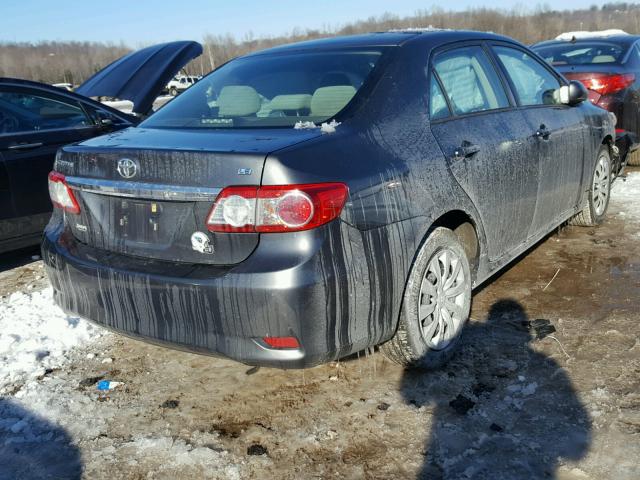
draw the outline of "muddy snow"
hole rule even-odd
[[[373,352],[301,372],[251,368],[226,360],[167,350],[108,333],[77,318],[65,316],[53,303],[39,260],[15,266],[6,261],[0,279],[0,479],[29,478],[218,478],[223,479],[380,478],[483,478],[637,479],[640,468],[640,297],[640,171],[616,182],[607,221],[598,228],[567,227],[559,230],[475,294],[472,315],[458,353],[446,367],[436,372],[407,372]],[[106,381],[118,382],[113,389],[97,389]]]

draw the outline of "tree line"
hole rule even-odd
[[[437,7],[421,10],[410,16],[402,17],[389,13],[353,22],[339,27],[318,29],[295,29],[286,35],[256,38],[250,32],[239,38],[231,34],[206,34],[203,40],[204,54],[186,66],[186,73],[194,75],[203,75],[233,58],[254,51],[282,44],[331,36],[425,27],[490,31],[512,37],[526,44],[553,38],[562,32],[578,30],[600,30],[616,28],[635,34],[640,33],[640,4],[620,2],[576,10],[554,10],[547,6],[539,6],[532,10],[523,7],[506,10],[490,8],[473,8],[462,11],[452,11]],[[0,77],[5,76],[30,79],[48,83],[67,82],[78,85],[94,73],[131,50],[126,45],[91,42],[40,42],[35,44],[25,43],[0,43]]]

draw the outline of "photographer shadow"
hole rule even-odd
[[[586,456],[591,442],[591,421],[566,372],[557,362],[532,348],[532,341],[543,338],[554,330],[547,320],[529,320],[523,307],[515,300],[500,300],[492,306],[485,322],[470,322],[465,328],[459,351],[444,369],[436,372],[406,371],[402,381],[402,393],[407,402],[432,412],[430,434],[423,454],[425,458],[419,478],[432,479],[556,479],[558,467],[565,461],[576,461]]]
[[[58,479],[73,480],[81,478],[82,470],[82,459],[81,454],[77,446],[73,445],[71,437],[63,428],[23,408],[16,401],[0,397],[0,480],[33,479]]]

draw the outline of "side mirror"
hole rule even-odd
[[[570,106],[575,106],[587,100],[588,98],[588,92],[585,86],[580,82],[575,80],[570,82],[568,86],[562,86],[560,89],[560,95],[561,103],[566,104]]]

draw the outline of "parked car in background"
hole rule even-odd
[[[176,75],[166,86],[164,91],[169,93],[172,96],[176,96],[180,93],[184,91],[196,83],[200,78],[196,76]]]
[[[616,144],[620,150],[620,166],[614,165],[614,173],[622,168],[626,161],[631,165],[640,165],[640,36],[627,34],[619,29],[600,32],[571,32],[560,35],[554,40],[534,44],[531,48],[548,62],[568,79],[580,81],[588,89],[590,102],[615,114],[617,119],[616,130]]]
[[[581,82],[569,82],[528,48],[504,36],[477,32],[411,31],[332,38],[279,47],[238,58],[220,67],[136,127],[62,148],[49,181],[55,209],[41,248],[56,302],[65,310],[131,336],[195,351],[226,356],[249,364],[293,368],[308,367],[380,344],[391,358],[403,364],[431,368],[442,364],[452,353],[468,316],[472,291],[565,221],[591,226],[602,222],[608,207],[615,133],[613,115],[592,105]]]
[[[136,124],[150,111],[152,103],[166,81],[188,61],[201,53],[201,46],[195,42],[175,42],[146,48],[128,55],[110,65],[83,84],[73,93],[55,86],[20,79],[0,78],[0,206],[0,252],[40,243],[43,230],[51,215],[52,207],[49,196],[47,178],[53,167],[56,152],[61,146],[125,128]],[[133,115],[125,114],[88,97],[112,96],[133,102]],[[139,69],[144,66],[144,75]]]

